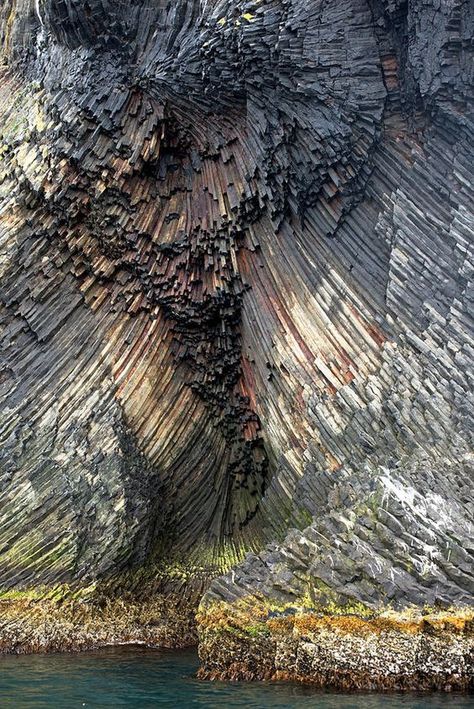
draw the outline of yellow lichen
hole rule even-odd
[[[38,103],[35,104],[34,119],[34,125],[37,131],[42,132],[46,129],[46,125],[44,113]]]
[[[224,631],[231,629],[252,635],[268,632],[275,635],[287,635],[291,634],[304,635],[319,632],[336,632],[341,634],[362,635],[396,632],[410,635],[426,632],[442,632],[459,633],[474,632],[474,611],[467,609],[451,609],[447,611],[435,611],[427,614],[425,609],[413,608],[398,613],[388,608],[367,616],[367,609],[361,605],[361,614],[344,611],[347,606],[324,612],[309,611],[289,605],[280,605],[278,612],[282,614],[274,616],[275,607],[264,601],[246,598],[232,604],[214,603],[206,607],[201,607],[197,615],[197,621],[201,628]],[[288,614],[290,607],[292,612]]]
[[[15,16],[16,4],[16,0],[13,0],[11,8],[10,13],[7,20],[6,25],[4,44],[4,48],[6,53],[8,54],[10,50],[11,40],[11,32]]]

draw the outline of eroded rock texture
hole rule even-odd
[[[223,571],[249,551],[257,552],[212,585],[208,598],[229,600],[252,593],[289,600],[307,593],[377,603],[472,603],[474,572],[472,465],[473,240],[472,235],[472,3],[461,0],[339,0],[172,1],[141,0],[5,0],[0,11],[4,64],[0,89],[1,141],[1,449],[0,572],[3,587],[88,580],[169,557]]]

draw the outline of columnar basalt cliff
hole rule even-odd
[[[382,653],[366,669],[377,686],[424,686],[437,671],[436,686],[468,686],[473,674],[473,622],[467,607],[474,605],[473,381],[472,54],[474,9],[470,0],[248,0],[4,0],[0,9],[1,65],[0,106],[0,588],[0,649],[32,650],[137,640],[170,644],[193,641],[188,612],[202,599],[199,617],[204,676],[277,676],[282,665],[296,678],[334,678],[333,684],[349,686],[350,664],[337,668],[338,657],[367,655],[367,637],[397,635],[404,663]],[[324,617],[352,641],[324,664],[314,656],[327,640]],[[44,637],[29,641],[57,598],[68,610]],[[139,609],[118,627],[111,621],[127,603]],[[422,645],[405,653],[406,638],[423,632]],[[291,649],[278,644],[290,615]],[[241,604],[259,623],[247,632]],[[416,620],[386,620],[410,607]],[[434,621],[419,620],[425,606],[433,607]],[[335,619],[358,617],[352,627]],[[436,608],[452,609],[442,621]],[[67,641],[72,627],[81,641]]]

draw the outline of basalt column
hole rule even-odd
[[[473,417],[472,59],[473,9],[470,1],[398,0],[248,0],[6,0],[1,9],[0,161],[0,585],[5,594],[74,595],[105,605],[184,591],[201,595],[201,648],[206,676],[277,676],[282,666],[294,677],[328,677],[311,648],[323,644],[315,618],[352,614],[368,623],[373,614],[451,607],[458,623],[457,686],[467,686],[472,668],[472,621],[474,585],[472,425]],[[380,658],[368,672],[385,678],[391,661],[399,686],[415,686],[406,667],[433,667],[400,644],[402,661]],[[370,625],[370,633],[410,633],[418,639],[423,625],[418,616],[411,626]],[[371,654],[358,643],[365,625],[336,631],[351,637],[353,659]],[[287,628],[279,614],[312,616]],[[443,638],[422,651],[445,656]],[[448,669],[440,671],[436,686],[448,683]],[[335,673],[334,685],[343,686],[348,677]]]

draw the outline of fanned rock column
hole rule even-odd
[[[470,2],[347,0],[336,2],[285,0],[166,2],[159,0],[6,0],[0,12],[3,64],[0,91],[1,336],[0,363],[0,584],[6,593],[37,598],[59,585],[93,605],[141,600],[188,590],[190,607],[206,588],[200,615],[204,673],[225,676],[261,676],[248,668],[265,652],[268,676],[279,672],[270,627],[273,613],[316,617],[352,613],[375,623],[380,613],[417,608],[411,630],[418,637],[421,607],[455,607],[445,622],[447,646],[456,626],[460,650],[435,681],[436,686],[467,686],[472,669],[472,622],[466,607],[473,605],[474,583],[472,429],[473,420],[472,55],[473,14]],[[381,686],[425,686],[445,645],[428,644],[435,660],[428,662],[420,649],[389,678],[390,657],[371,668]],[[231,633],[243,606],[258,618],[258,631]],[[313,661],[291,676],[325,678],[330,669]],[[246,649],[236,666],[232,652],[217,652],[231,638]],[[347,684],[347,674],[335,668],[334,684]],[[136,637],[135,626],[116,633],[116,638]],[[368,649],[354,642],[353,662]],[[396,623],[373,632],[403,632]],[[407,678],[408,665],[420,673]]]

